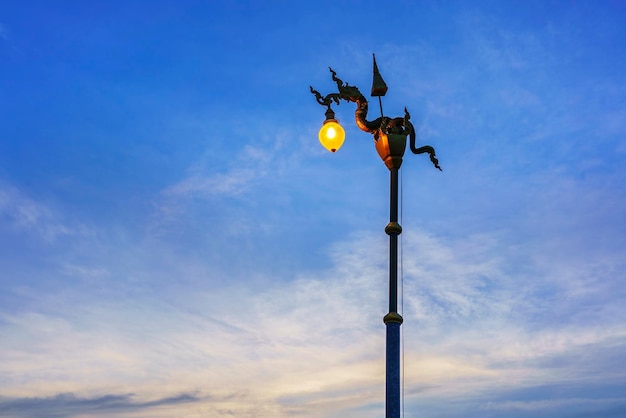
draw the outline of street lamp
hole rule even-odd
[[[350,86],[337,77],[336,72],[329,68],[333,79],[337,84],[338,92],[323,96],[311,86],[310,89],[319,104],[327,107],[325,121],[319,133],[320,143],[331,152],[336,152],[344,141],[345,133],[336,119],[331,107],[332,103],[339,105],[341,100],[356,103],[357,107],[355,114],[356,125],[363,131],[372,134],[376,150],[390,172],[390,221],[384,230],[390,237],[389,254],[389,311],[383,318],[386,328],[386,418],[400,418],[400,326],[404,320],[397,311],[398,289],[397,281],[398,235],[403,231],[398,221],[398,174],[406,147],[407,135],[411,151],[416,154],[428,153],[434,166],[441,171],[432,146],[415,147],[415,130],[410,121],[410,115],[405,106],[404,117],[389,118],[383,115],[381,96],[386,95],[387,87],[380,74],[374,57],[373,62],[374,70],[371,96],[379,98],[381,117],[371,121],[367,121],[368,102],[356,86]]]

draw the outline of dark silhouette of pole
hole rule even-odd
[[[397,311],[398,291],[398,266],[397,262],[398,256],[398,235],[403,231],[398,221],[398,186],[399,164],[395,164],[390,168],[390,221],[384,230],[390,237],[389,246],[389,311],[383,319],[386,326],[386,418],[400,418],[401,405],[400,346],[400,329],[403,319]]]

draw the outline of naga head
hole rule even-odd
[[[345,83],[340,79],[336,75],[336,73],[330,66],[329,69],[332,75],[332,79],[336,82],[341,99],[351,102],[357,102],[366,101],[365,97],[362,94],[356,86],[351,86],[347,83]]]

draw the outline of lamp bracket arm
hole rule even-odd
[[[328,111],[331,109],[331,105],[333,101],[338,105],[340,104],[340,95],[337,93],[331,93],[323,97],[320,93],[311,86],[310,85],[310,90],[312,94],[314,94],[318,103],[323,106],[327,106]]]
[[[355,112],[355,121],[358,128],[365,132],[372,133],[376,133],[380,127],[384,117],[378,118],[373,121],[367,121],[368,105],[368,101],[356,86],[352,86],[338,78],[335,71],[329,67],[333,81],[336,82],[340,98],[349,102],[353,102],[357,104],[357,108]]]

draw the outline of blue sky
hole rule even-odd
[[[0,7],[0,415],[10,417],[379,417],[384,413],[384,315],[387,309],[388,172],[374,150],[371,138],[353,125],[354,104],[334,106],[347,132],[342,150],[331,155],[316,140],[325,113],[308,90],[310,84],[324,94],[334,90],[328,65],[345,81],[369,92],[373,52],[389,90],[383,102],[387,116],[401,116],[406,105],[418,132],[417,143],[435,146],[443,172],[434,169],[426,157],[407,154],[402,169],[402,300],[404,355],[404,408],[406,417],[621,417],[626,415],[626,168],[626,5],[623,1],[335,2],[156,1],[152,2],[22,1]]]

